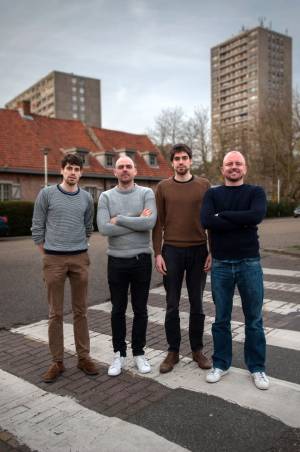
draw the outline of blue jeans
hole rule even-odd
[[[243,311],[245,318],[245,337],[244,352],[245,362],[250,372],[265,371],[266,342],[263,327],[262,311],[263,301],[263,275],[259,258],[247,258],[236,260],[221,260],[213,259],[211,275],[212,294],[216,310],[216,317],[212,329],[214,345],[213,366],[226,371],[230,366],[232,361],[232,348],[231,317],[233,300],[235,285],[238,289],[241,297]]]

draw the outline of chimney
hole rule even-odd
[[[31,114],[31,107],[30,100],[23,100],[19,102],[17,108],[19,113],[22,118],[28,118],[32,119]]]

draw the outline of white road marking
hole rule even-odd
[[[289,426],[300,428],[299,408],[300,404],[300,385],[277,379],[270,378],[271,385],[269,391],[259,391],[254,385],[248,372],[242,369],[232,368],[219,384],[209,384],[205,382],[205,373],[190,358],[183,358],[171,373],[163,375],[159,374],[158,366],[165,355],[163,351],[146,348],[146,354],[152,366],[152,372],[143,376],[152,379],[172,389],[181,388],[200,393],[204,393],[219,397],[232,403],[236,403],[246,408],[253,409],[280,420]],[[110,364],[113,355],[113,351],[110,336],[91,331],[91,353],[94,359],[106,364]],[[11,331],[39,341],[48,342],[48,321],[42,321],[34,324],[10,330]],[[65,349],[71,353],[75,352],[73,333],[73,328],[71,324],[64,324],[65,340]],[[128,357],[126,361],[126,368],[136,375],[133,359]]]
[[[298,284],[281,283],[268,281],[264,281],[264,287],[265,289],[269,289],[287,292],[298,293],[300,293],[300,285]]]
[[[263,308],[264,311],[273,312],[277,314],[286,315],[293,313],[300,313],[300,304],[282,301],[265,298]],[[163,286],[159,286],[150,290],[150,293],[158,295],[165,296],[165,290]],[[213,303],[212,295],[210,291],[204,291],[203,297],[203,301],[206,302]],[[239,295],[235,295],[233,298],[233,306],[241,306],[241,300]],[[186,288],[182,288],[181,294],[181,298],[188,299],[188,294]]]
[[[40,452],[67,451],[94,452],[131,451],[140,452],[141,450],[150,452],[157,451],[164,452],[168,450],[176,452],[187,450],[144,428],[117,418],[105,416],[81,406],[76,400],[47,392],[11,374],[0,370],[0,426],[14,435],[20,443],[24,443],[29,447]]]
[[[268,345],[291,349],[300,351],[300,332],[291,330],[277,329],[268,327],[264,327],[266,339]],[[154,307],[148,304],[148,317],[149,321],[160,325],[164,325],[165,315],[165,309],[160,307]],[[243,343],[245,338],[244,327],[244,322],[233,321],[231,322],[232,332],[232,337],[234,341]],[[109,313],[111,312],[111,302],[101,304],[89,307],[90,310],[103,311]],[[180,314],[180,325],[182,329],[188,329],[189,325],[189,313],[182,311]],[[204,332],[207,334],[211,334],[211,326],[214,321],[214,317],[206,316],[205,319],[205,327]],[[127,316],[133,317],[132,308],[129,306],[127,310]]]
[[[300,271],[287,270],[283,269],[265,268],[264,266],[263,271],[263,272],[265,275],[269,275],[282,276],[291,277],[300,278]]]
[[[296,293],[300,293],[300,284],[283,283],[264,280],[264,288],[267,289],[276,290],[280,291]],[[211,277],[207,276],[206,282],[209,283],[211,282]]]

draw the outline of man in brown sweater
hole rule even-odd
[[[192,160],[192,150],[184,144],[177,144],[170,150],[170,158],[174,171],[174,177],[161,181],[157,186],[156,197],[158,216],[156,225],[153,230],[153,244],[155,255],[155,262],[156,268],[163,276],[167,304],[165,322],[165,328],[168,345],[168,354],[160,366],[160,373],[166,373],[171,371],[179,360],[179,353],[181,337],[180,328],[179,305],[184,274],[186,272],[186,283],[190,305],[189,338],[192,351],[193,360],[197,362],[200,368],[207,369],[211,368],[211,361],[202,353],[203,345],[203,336],[205,316],[203,312],[202,299],[206,278],[206,272],[210,269],[211,259],[207,249],[207,239],[206,234],[200,223],[200,209],[204,195],[209,187],[209,181],[203,178],[195,178],[190,171]]]

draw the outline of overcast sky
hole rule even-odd
[[[259,17],[266,17],[265,25],[280,33],[286,33],[293,38],[293,85],[300,87],[300,3],[296,0],[250,0],[246,2],[235,0],[41,0],[0,0],[0,107],[53,69],[101,79],[102,83],[102,105],[103,127],[137,133],[143,133],[153,125],[155,116],[164,108],[179,106],[183,108],[187,115],[191,115],[196,106],[210,106],[210,48],[238,33],[243,25],[249,29],[259,25]]]

